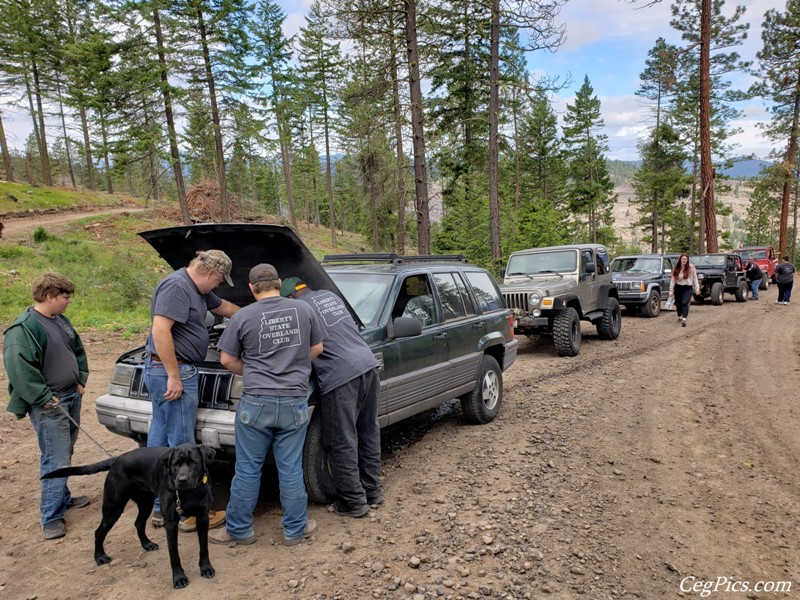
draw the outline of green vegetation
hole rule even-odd
[[[90,328],[102,331],[121,331],[131,338],[141,338],[149,327],[149,304],[154,287],[171,269],[137,233],[144,230],[176,225],[155,213],[140,213],[132,215],[96,216],[74,221],[65,233],[52,233],[40,227],[23,241],[0,239],[0,325],[3,329],[27,306],[31,306],[30,284],[41,273],[51,270],[69,277],[76,284],[76,292],[67,314],[78,330]],[[317,258],[330,253],[330,231],[323,228],[307,226],[298,233]],[[345,233],[338,241],[337,252],[364,252],[364,243],[360,236]]]
[[[48,187],[32,186],[26,183],[13,183],[0,181],[0,214],[48,210],[61,210],[79,207],[100,207],[113,206],[134,201],[130,197],[117,194],[98,193],[86,191],[72,191],[58,188]]]

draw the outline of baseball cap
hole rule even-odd
[[[232,261],[224,251],[211,249],[213,250],[199,251],[196,257],[206,266],[212,270],[222,275],[229,286],[234,286],[230,275],[232,268]]]
[[[274,266],[268,263],[261,263],[252,268],[249,273],[249,282],[252,284],[277,280],[279,279],[278,273]]]
[[[282,296],[287,297],[296,291],[307,287],[305,283],[301,279],[297,277],[291,277],[283,280],[282,283],[280,293]]]

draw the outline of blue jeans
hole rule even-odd
[[[253,524],[253,512],[258,501],[262,470],[268,451],[272,447],[279,477],[280,497],[283,512],[282,521],[285,539],[294,539],[303,536],[308,518],[307,507],[307,496],[304,484],[302,461],[303,448],[309,421],[308,403],[305,396],[295,397],[257,396],[244,393],[238,404],[235,426],[235,443],[236,457],[235,474],[231,484],[229,502],[227,506],[226,525],[229,536],[238,539],[249,539],[254,535]]]
[[[759,280],[755,280],[750,282],[752,295],[752,299],[758,300],[758,292],[761,282],[760,278]]]
[[[199,406],[199,376],[196,366],[189,364],[178,364],[183,387],[181,398],[171,401],[165,399],[168,377],[162,362],[154,361],[148,356],[145,361],[144,380],[150,395],[152,407],[152,414],[147,443],[147,447],[175,447],[184,443],[196,443],[195,431],[197,414]],[[156,511],[160,510],[160,500],[156,497],[154,507]]]
[[[29,417],[37,435],[41,455],[40,460],[40,477],[57,469],[70,466],[74,446],[79,430],[69,419],[62,409],[63,408],[76,423],[80,423],[80,416],[82,397],[77,392],[59,396],[61,408],[57,407],[47,409],[42,407],[32,406]],[[42,525],[63,519],[67,505],[71,500],[71,494],[67,485],[67,477],[41,480],[41,492],[40,505]]]
[[[178,364],[183,387],[183,394],[178,400],[169,401],[164,398],[167,387],[167,373],[162,363],[152,360],[148,357],[145,362],[144,381],[149,391],[152,407],[152,418],[149,430],[147,447],[175,447],[184,443],[196,443],[195,429],[199,402],[198,396],[199,376],[196,366],[189,364]]]

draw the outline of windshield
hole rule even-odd
[[[611,265],[611,269],[612,273],[659,273],[661,266],[661,260],[656,258],[628,257],[614,259]]]
[[[702,267],[703,266],[724,266],[726,262],[726,255],[700,255],[698,256],[691,256],[690,261],[696,266]]]
[[[374,325],[377,321],[381,309],[384,305],[393,281],[393,275],[347,272],[329,272],[330,276],[365,325]]]
[[[574,250],[558,251],[513,255],[509,259],[506,273],[507,276],[521,275],[533,275],[541,273],[549,273],[574,272],[577,268],[577,252]]]
[[[744,251],[740,250],[736,252],[744,259],[749,259],[762,260],[767,258],[766,250],[754,250]]]

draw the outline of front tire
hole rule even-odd
[[[646,301],[641,307],[643,316],[650,318],[656,317],[659,315],[661,308],[661,297],[658,291],[652,290]]]
[[[724,287],[721,282],[716,282],[712,284],[711,291],[711,299],[712,305],[720,305],[723,303]]]
[[[336,500],[336,493],[332,475],[328,464],[327,453],[322,443],[322,420],[318,405],[312,414],[306,434],[306,438],[303,450],[303,468],[305,485],[309,501],[318,504],[328,504]]]
[[[760,284],[759,287],[760,290],[767,290],[769,289],[770,279],[768,275],[764,274],[763,276],[762,274],[762,279]]]
[[[470,392],[460,397],[462,409],[466,420],[472,424],[485,424],[491,422],[498,414],[502,403],[503,385],[502,372],[497,362],[492,356],[484,355],[479,366],[475,388]]]
[[[553,334],[554,348],[559,356],[575,356],[579,353],[581,341],[581,331],[580,322],[577,311],[571,307],[555,311],[552,328]]]
[[[617,339],[621,331],[621,327],[622,323],[620,306],[618,300],[613,297],[608,297],[606,305],[603,314],[596,327],[600,339],[607,340],[612,340]]]
[[[737,302],[746,302],[748,295],[748,286],[747,282],[742,281],[739,286],[735,292],[735,297]]]

